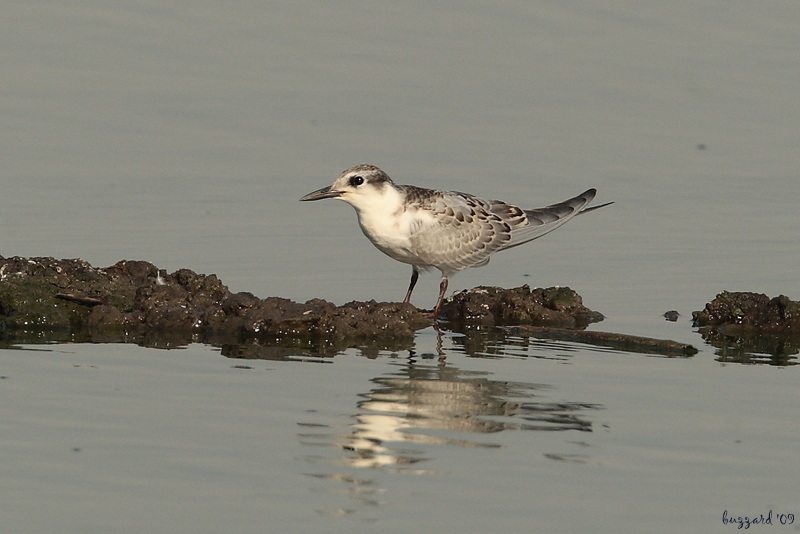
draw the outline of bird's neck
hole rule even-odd
[[[381,189],[379,194],[372,195],[367,199],[363,199],[357,204],[353,204],[358,216],[359,222],[366,235],[371,238],[396,232],[399,220],[405,209],[404,196],[395,187],[387,186]]]

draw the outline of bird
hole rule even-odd
[[[307,194],[299,201],[314,201],[333,198],[346,202],[355,208],[361,230],[374,246],[393,259],[411,265],[412,275],[403,303],[409,303],[420,272],[432,268],[438,269],[442,274],[437,302],[431,314],[436,318],[441,310],[449,277],[464,269],[485,266],[493,253],[521,245],[549,233],[576,216],[608,205],[614,202],[587,208],[596,195],[596,189],[590,189],[568,200],[540,208],[526,209],[498,200],[486,200],[467,193],[430,189],[409,185],[397,185],[381,168],[368,164],[360,164],[344,170],[332,184]]]

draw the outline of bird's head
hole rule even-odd
[[[311,201],[329,198],[337,198],[346,202],[359,209],[374,203],[378,199],[384,196],[385,188],[393,185],[392,181],[386,173],[376,166],[366,164],[362,164],[347,169],[342,172],[332,185],[312,192],[302,197],[300,201]]]

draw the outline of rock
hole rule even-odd
[[[779,366],[796,365],[796,355],[800,350],[800,302],[794,301],[783,295],[771,298],[764,294],[749,292],[726,292],[719,294],[701,310],[693,312],[693,324],[697,327],[705,342],[715,347],[718,360],[723,362],[754,363],[766,363]]]
[[[532,325],[580,328],[603,319],[603,315],[585,307],[580,296],[569,287],[539,288],[531,290],[528,284],[514,289],[481,286],[468,291],[462,291],[446,301],[442,311],[444,318],[451,323],[469,326],[512,325]]]
[[[75,259],[0,257],[0,335],[29,333],[55,340],[112,342],[142,340],[153,346],[170,346],[192,342],[235,345],[247,340],[259,340],[291,350],[308,345],[343,348],[354,346],[408,347],[412,343],[414,332],[433,323],[431,317],[407,303],[350,302],[340,307],[318,298],[302,303],[279,297],[258,298],[250,293],[233,293],[214,275],[203,275],[184,268],[169,274],[147,261],[123,260],[107,268],[95,268],[83,260]],[[579,327],[602,319],[602,315],[583,306],[579,295],[568,288],[535,289],[524,286],[509,290],[482,287],[460,293],[445,303],[441,315],[454,326],[476,325],[524,324]]]
[[[800,334],[800,302],[794,301],[783,295],[773,298],[763,294],[748,292],[724,292],[718,294],[714,300],[706,304],[705,309],[692,312],[694,327],[712,327],[729,333]]]

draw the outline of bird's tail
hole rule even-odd
[[[588,204],[593,200],[596,194],[596,189],[590,189],[575,197],[546,207],[528,210],[524,210],[528,220],[528,225],[515,228],[512,232],[512,238],[509,244],[502,248],[511,248],[543,236],[564,224],[572,218],[580,214],[589,212],[611,204],[611,202],[596,206],[587,208]]]

